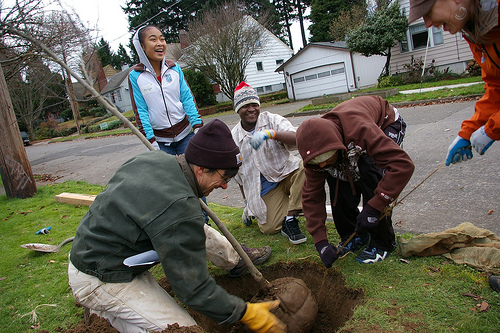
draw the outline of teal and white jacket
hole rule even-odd
[[[143,135],[151,142],[155,141],[169,143],[179,141],[188,135],[192,130],[203,126],[193,95],[178,64],[172,61],[166,60],[162,63],[161,74],[161,82],[156,76],[155,72],[139,42],[137,34],[133,38],[133,42],[141,62],[133,68],[129,74],[129,83],[130,95],[137,126]]]

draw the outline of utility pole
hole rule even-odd
[[[4,77],[3,70],[0,65],[0,172],[7,197],[14,198],[26,198],[31,197],[37,192],[36,184],[26,152],[24,147],[12,104],[7,85]]]

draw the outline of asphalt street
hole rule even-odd
[[[472,160],[448,166],[439,167],[444,163],[448,147],[457,135],[462,120],[470,118],[474,111],[474,101],[411,107],[399,107],[400,113],[408,125],[404,148],[413,160],[416,168],[412,178],[399,198],[406,197],[393,210],[393,222],[398,233],[410,232],[419,233],[439,232],[466,222],[471,222],[476,226],[490,230],[500,236],[500,170],[498,163],[500,152],[500,144],[495,142],[483,157],[475,153]],[[26,147],[27,154],[34,174],[49,174],[60,182],[71,180],[83,180],[104,186],[119,166],[129,158],[147,150],[137,137],[131,135],[97,139],[79,140],[51,144],[41,143]],[[233,180],[227,190],[217,189],[207,198],[209,202],[243,208],[244,203],[237,185]],[[310,101],[298,101],[261,110],[286,115],[310,103]],[[235,113],[217,116],[231,128],[239,121],[239,116]],[[287,117],[295,126],[299,126],[302,121],[314,116]],[[211,121],[207,117],[204,122]]]

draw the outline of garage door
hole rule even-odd
[[[340,63],[323,66],[297,73],[292,75],[292,82],[296,99],[305,99],[322,96],[349,92],[348,91],[347,82],[344,63]]]

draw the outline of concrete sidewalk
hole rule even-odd
[[[479,84],[484,84],[484,82],[480,81],[481,82],[464,83],[462,84],[450,85],[433,87],[408,90],[399,91],[399,93],[404,94],[409,94],[426,92],[449,88],[451,89],[454,88],[464,87]]]

